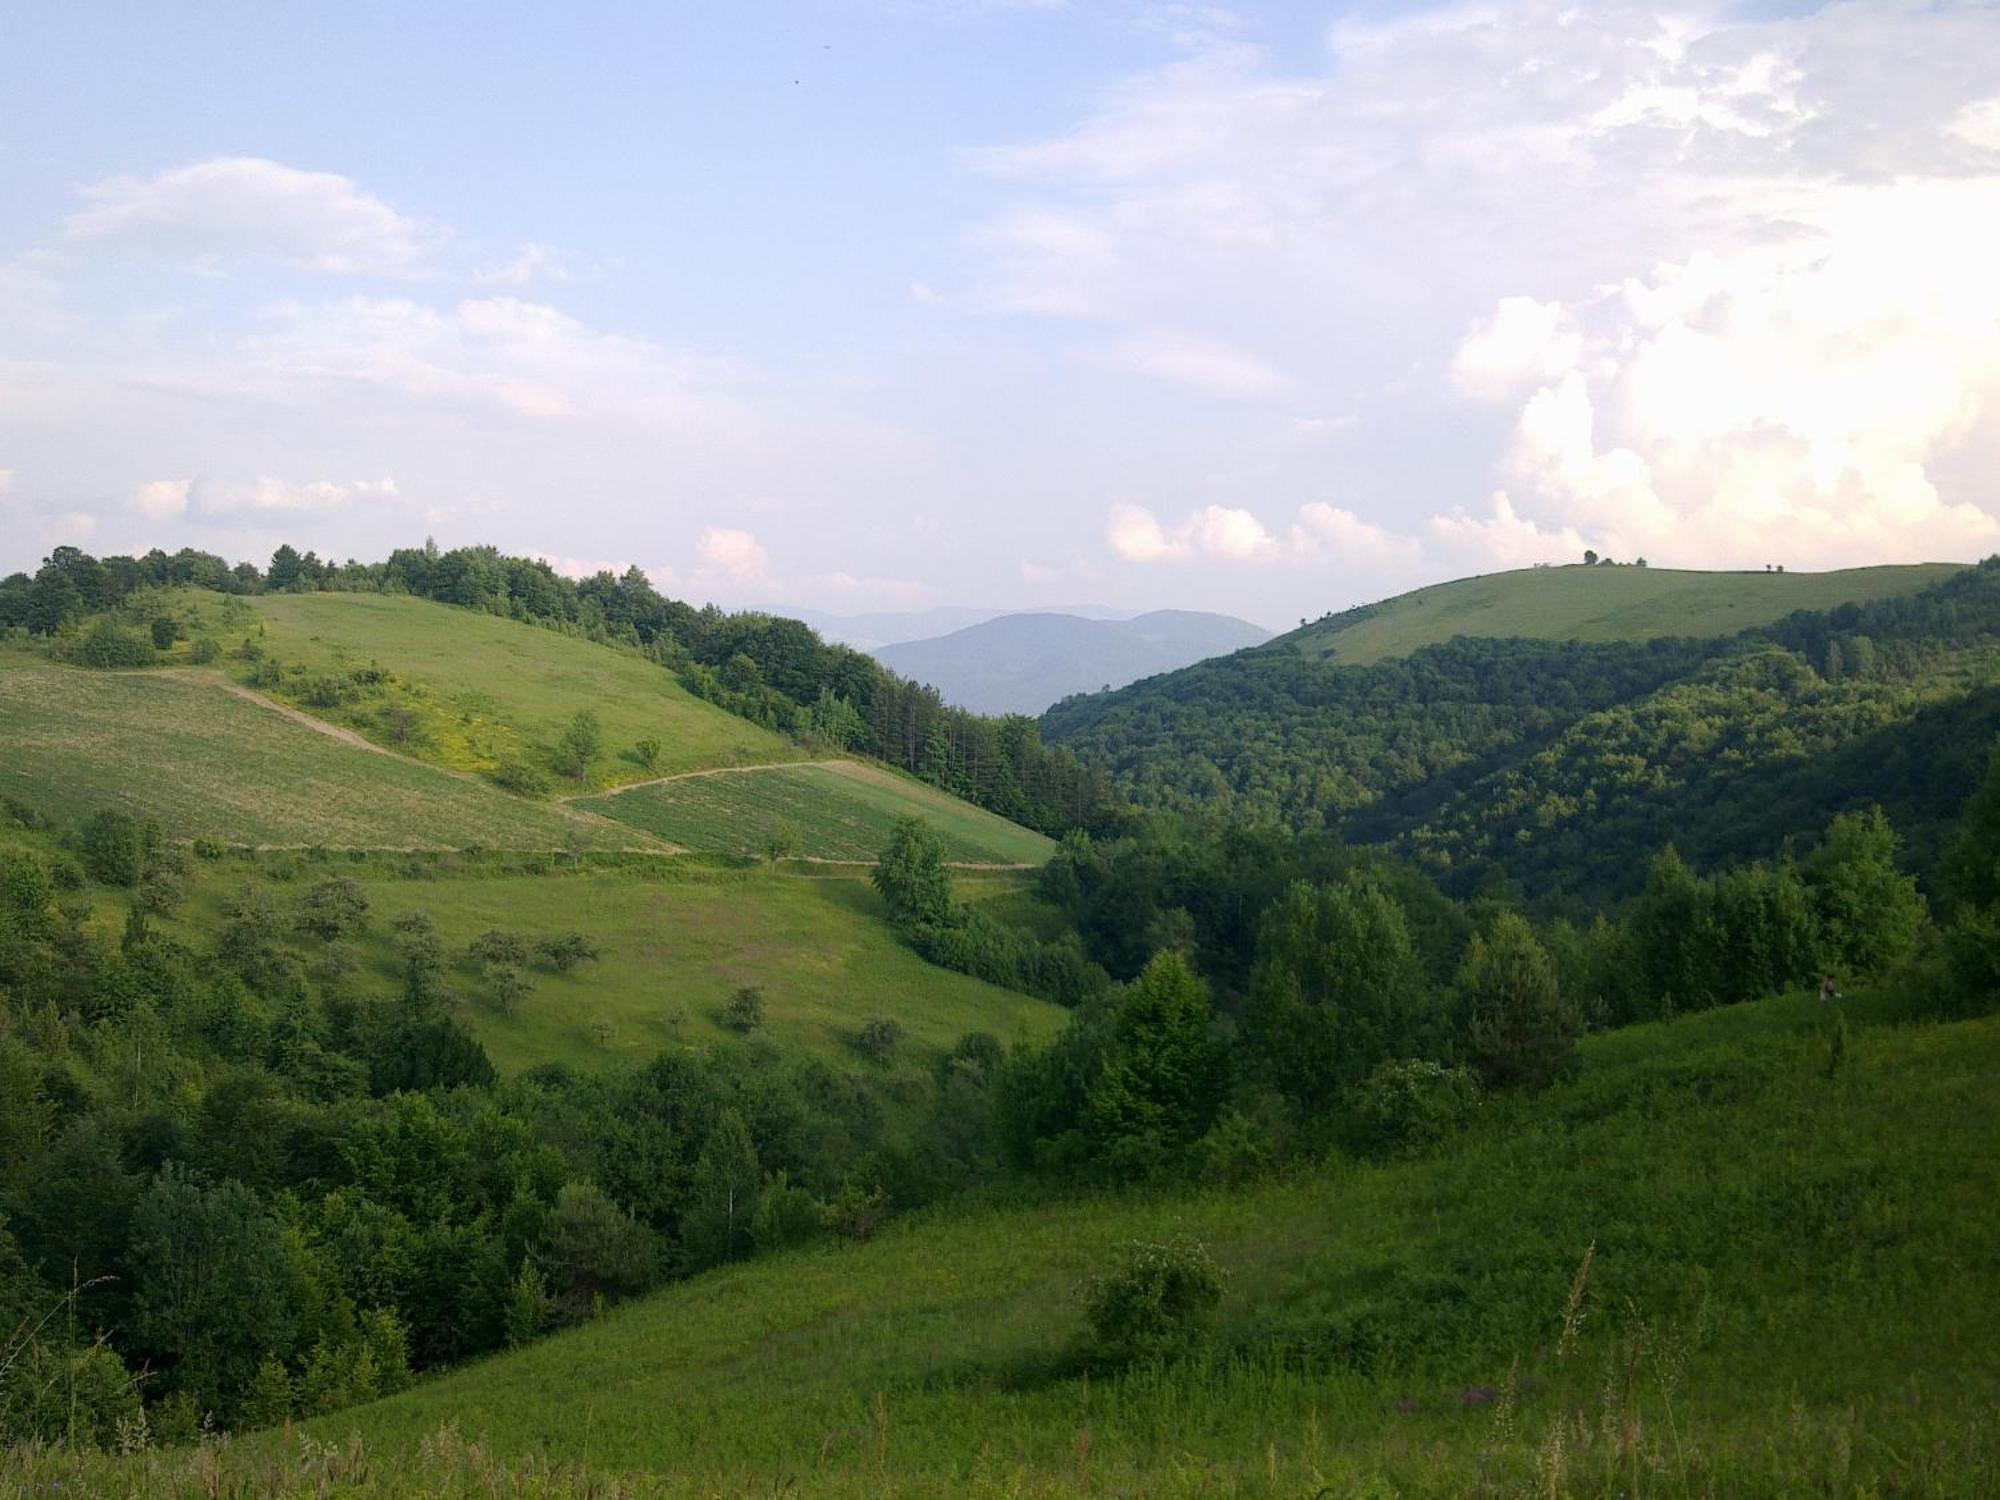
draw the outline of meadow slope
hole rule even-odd
[[[944,841],[950,861],[967,864],[1035,864],[1045,861],[1054,846],[1052,840],[912,779],[876,765],[854,761],[831,761],[794,766],[692,774],[579,801],[573,804],[690,848],[740,855],[758,854],[773,835],[784,829],[795,854],[818,859],[871,862],[887,842],[899,817],[928,818]]]
[[[1540,1096],[1501,1099],[1445,1156],[1376,1166],[1349,1163],[1258,1187],[946,1209],[894,1225],[873,1241],[792,1254],[710,1273],[567,1333],[309,1425],[305,1461],[297,1437],[252,1437],[196,1469],[184,1459],[102,1460],[91,1474],[110,1493],[143,1480],[159,1493],[305,1493],[309,1476],[344,1475],[364,1494],[609,1493],[676,1495],[1840,1495],[1981,1496],[2000,1478],[1992,1393],[2000,1371],[2000,1096],[2000,1020],[1920,1027],[1857,1024],[1843,1063],[1831,1064],[1826,1011],[1814,998],[1795,996],[1590,1038],[1581,1077]],[[1195,1236],[1210,1246],[1230,1277],[1213,1354],[1180,1365],[1119,1371],[1080,1351],[1077,1287],[1126,1239]],[[16,1456],[9,1479],[81,1474]]]
[[[385,699],[311,707],[381,743],[392,743],[383,712],[392,706],[411,714],[411,725],[396,747],[451,769],[486,773],[505,760],[541,761],[575,712],[590,709],[601,722],[603,745],[582,785],[602,788],[690,770],[802,758],[803,753],[779,735],[688,694],[670,672],[637,654],[497,616],[400,595],[332,592],[264,595],[241,599],[197,595],[227,647],[247,636],[283,665],[323,673],[377,665],[396,679]],[[648,767],[632,751],[647,737],[659,741],[659,759]]]
[[[1658,568],[1573,566],[1528,569],[1458,580],[1418,590],[1306,625],[1270,644],[1266,649],[1332,659],[1343,665],[1370,665],[1460,636],[1595,642],[1648,640],[1666,636],[1717,637],[1768,624],[1798,610],[1819,610],[1918,592],[1962,569],[1960,564],[1919,564],[1807,573],[1723,572]]]
[[[75,821],[100,808],[114,807],[158,819],[168,837],[272,846],[437,849],[477,846],[526,850],[629,847],[669,852],[667,844],[563,806],[518,799],[475,780],[347,744],[234,693],[218,673],[189,670],[107,672],[65,667],[23,665],[0,668],[0,790],[49,816]]]

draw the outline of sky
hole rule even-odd
[[[1805,569],[1990,555],[2000,537],[2000,4],[1758,4],[1175,4],[1136,0],[763,0],[753,5],[0,3],[0,571],[31,569],[56,544],[104,553],[187,546],[261,562],[281,540],[344,560],[434,538],[545,556],[566,573],[637,565],[677,597],[858,612],[952,604],[1213,609],[1277,626],[1437,580],[1601,553],[1660,566]]]

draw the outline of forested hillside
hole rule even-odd
[[[2000,672],[2000,561],[1990,561],[1908,595],[1791,616],[1737,635],[1585,643],[1463,637],[1364,667],[1273,648],[1208,663],[1116,693],[1069,701],[1044,716],[1044,731],[1143,803],[1186,812],[1320,829],[1410,852],[1462,892],[1496,872],[1529,889],[1591,901],[1635,890],[1646,860],[1670,839],[1708,859],[1774,854],[1787,839],[1809,840],[1834,812],[1881,802],[1919,850],[1934,849],[1941,818],[1970,790],[1994,715]]]

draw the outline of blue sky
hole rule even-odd
[[[635,562],[684,595],[858,611],[951,602],[1209,607],[1277,624],[1432,579],[1599,551],[1691,566],[1809,566],[1980,554],[2000,548],[1992,459],[2000,454],[2000,310],[1978,246],[2000,219],[2000,13],[1988,4],[1713,7],[1209,5],[882,0],[686,6],[120,5],[0,6],[0,568],[28,567],[60,540],[108,551],[159,543],[261,558],[279,538],[364,557],[425,534],[546,554],[568,568]]]

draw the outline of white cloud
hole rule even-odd
[[[187,512],[192,479],[161,479],[146,482],[140,485],[135,495],[135,501],[140,511],[148,517],[157,520],[174,518]]]
[[[0,496],[6,495],[13,487],[15,476],[13,469],[0,469]]]
[[[401,498],[394,477],[340,482],[325,479],[301,482],[265,474],[246,484],[223,485],[200,496],[204,509],[220,512],[244,510],[260,512],[323,512],[343,509],[355,503],[398,503]]]
[[[701,534],[697,549],[704,565],[699,576],[708,581],[718,581],[736,585],[769,583],[770,579],[770,558],[766,549],[751,532],[744,529],[709,526]]]
[[[98,528],[98,519],[93,513],[76,510],[70,510],[51,517],[42,528],[43,539],[46,543],[79,545],[89,540]]]
[[[1078,347],[1097,363],[1164,377],[1232,401],[1303,403],[1367,414],[1342,435],[1340,485],[1368,487],[1385,536],[1442,566],[1570,554],[1576,542],[1692,565],[1825,566],[1985,552],[2000,544],[2000,497],[1981,482],[2000,446],[2000,283],[1990,274],[1992,225],[2000,222],[2000,8],[1868,0],[1767,20],[1711,3],[1669,13],[1636,1],[1482,0],[1335,24],[1325,65],[1288,73],[1233,35],[1217,32],[1186,59],[1106,93],[1100,111],[1067,133],[979,158],[1012,197],[974,232],[976,306],[1086,325],[1103,337]],[[1113,514],[1109,542],[1128,561],[1205,556],[1194,531],[1135,508]],[[1218,420],[1236,474],[1314,482],[1275,434]],[[1317,540],[1304,520],[1276,550],[1289,557]]]
[[[114,177],[81,189],[87,205],[67,219],[67,237],[74,243],[114,244],[185,261],[204,271],[220,271],[242,262],[263,262],[319,272],[405,277],[420,273],[434,236],[343,175],[295,168],[260,157],[220,157],[142,177]]]
[[[1292,556],[1309,560],[1374,566],[1386,563],[1415,564],[1421,549],[1414,540],[1362,519],[1349,510],[1321,502],[1311,502],[1301,506],[1289,537]]]
[[[477,269],[472,278],[479,285],[525,286],[538,280],[561,283],[570,280],[570,274],[554,251],[548,246],[532,242],[524,246],[511,261]]]

